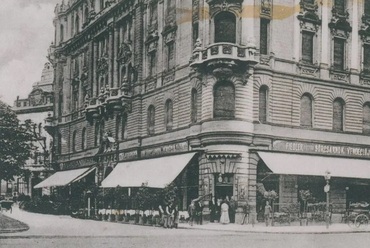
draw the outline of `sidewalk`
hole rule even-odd
[[[29,234],[33,234],[37,228],[37,233],[46,233],[58,235],[66,234],[75,232],[83,235],[85,230],[89,229],[90,231],[85,233],[90,235],[92,229],[97,231],[92,234],[97,235],[103,235],[108,234],[113,236],[116,232],[119,236],[120,232],[124,230],[127,231],[128,224],[122,224],[113,222],[75,219],[69,216],[60,216],[48,215],[26,212],[21,210],[17,207],[13,207],[13,213],[4,212],[4,216],[7,216],[25,223],[29,225],[30,229],[25,233]],[[357,228],[348,226],[347,224],[332,224],[327,230],[325,225],[319,225],[299,226],[295,225],[289,226],[281,226],[279,225],[266,227],[264,223],[257,223],[254,227],[250,224],[245,225],[212,223],[201,225],[195,225],[191,226],[186,223],[179,223],[179,229],[186,230],[204,230],[226,232],[262,233],[281,234],[315,234],[346,233],[370,232],[370,225],[368,226]],[[163,229],[164,228],[145,226],[147,233],[155,232]],[[142,230],[143,226],[137,225],[130,225],[129,229],[133,231]],[[65,230],[65,225],[68,225],[68,230]]]
[[[317,225],[299,226],[295,225],[289,226],[282,226],[278,225],[265,227],[265,223],[258,223],[254,225],[254,227],[250,224],[245,225],[231,224],[210,223],[203,225],[196,225],[190,226],[189,224],[181,223],[178,228],[191,229],[195,229],[204,230],[236,232],[257,233],[274,233],[279,234],[283,233],[288,234],[319,234],[342,233],[351,233],[370,232],[370,225],[363,227],[358,228],[350,226],[346,224],[337,223],[330,225],[328,230],[325,225]]]

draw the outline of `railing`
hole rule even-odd
[[[199,47],[194,49],[193,55],[190,61],[190,66],[195,66],[211,60],[222,59],[236,60],[244,62],[249,62],[258,63],[255,59],[255,53],[256,49],[254,45],[250,45],[244,46],[239,45],[230,43],[216,43],[211,45],[204,49]]]

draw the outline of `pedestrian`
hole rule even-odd
[[[174,205],[173,203],[169,203],[171,204],[167,205],[166,209],[167,219],[167,227],[169,228],[173,228],[174,224],[174,214],[175,208],[174,210]]]
[[[195,202],[196,201],[192,200],[190,205],[188,206],[189,222],[190,225],[193,226],[194,220],[196,213],[195,206]]]
[[[170,204],[166,204],[165,211],[164,210],[165,214],[164,228],[170,228],[171,226],[171,221],[170,216],[171,218],[171,212],[170,208],[171,208]]]
[[[234,201],[234,196],[231,196],[229,203],[229,211],[230,223],[235,223],[235,214],[237,206],[237,204],[235,200]]]
[[[249,224],[249,216],[250,208],[248,202],[243,206],[243,215],[244,213],[243,219],[241,225],[246,224],[244,223]]]
[[[217,207],[217,203],[214,196],[213,196],[211,201],[209,202],[210,214],[210,222],[212,222],[213,223],[216,219]]]
[[[226,224],[230,223],[229,214],[229,204],[228,206],[226,199],[221,205],[221,212],[220,223],[222,224]]]
[[[159,205],[158,208],[160,218],[160,222],[159,225],[164,227],[165,223],[165,213],[163,208],[162,205]]]
[[[196,219],[197,224],[203,225],[202,224],[202,216],[203,206],[200,200],[195,203]]]
[[[178,205],[176,204],[175,203],[174,212],[174,226],[177,230],[178,227],[179,219],[180,218],[179,213]]]
[[[266,203],[264,213],[265,223],[267,227],[269,224],[270,218],[272,211],[272,209],[269,203],[269,201],[266,201]]]

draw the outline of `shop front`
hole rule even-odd
[[[323,220],[323,216],[314,215],[319,212],[325,212],[329,210],[332,222],[339,222],[343,221],[349,210],[354,206],[361,204],[367,206],[370,201],[370,149],[365,147],[356,147],[340,145],[332,145],[298,142],[276,141],[274,143],[273,150],[267,151],[255,151],[259,158],[257,166],[257,181],[256,210],[258,219],[262,219],[263,211],[265,203],[268,199],[264,196],[268,192],[275,191],[277,194],[277,198],[273,200],[274,212],[281,212],[292,211],[296,212],[298,216],[309,218],[313,218],[317,221]]]

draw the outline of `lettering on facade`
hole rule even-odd
[[[144,157],[166,154],[171,153],[184,151],[188,151],[188,146],[187,142],[183,142],[181,143],[166,145],[163,146],[150,149],[146,149],[141,152],[141,156]]]
[[[297,152],[310,153],[314,153],[332,155],[353,156],[366,157],[370,157],[370,147],[358,147],[339,145],[332,145],[313,143],[300,142],[278,141],[273,142],[273,150],[286,151]]]
[[[137,150],[133,150],[135,151],[124,152],[120,153],[119,156],[119,161],[131,159],[136,158],[138,157],[138,153]]]
[[[93,157],[89,158],[83,158],[85,159],[71,161],[65,162],[60,163],[60,165],[63,170],[77,168],[90,166],[95,164],[97,162],[95,162]]]

